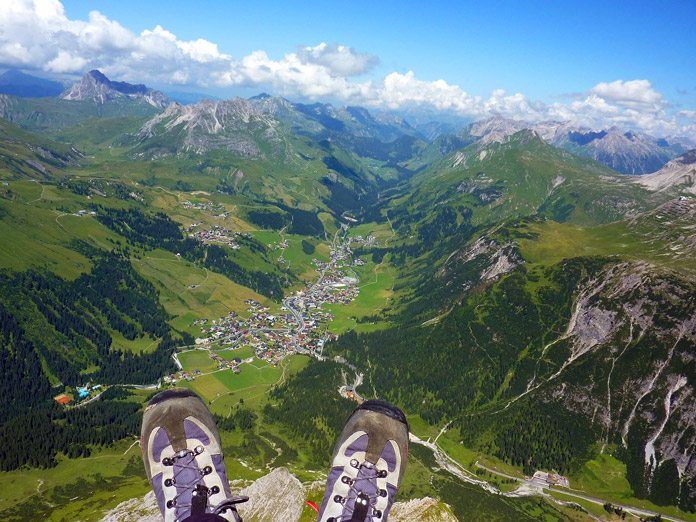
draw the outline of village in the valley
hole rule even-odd
[[[292,354],[303,354],[321,358],[325,343],[337,337],[329,332],[328,324],[335,316],[321,307],[325,304],[350,304],[359,294],[358,277],[351,267],[365,264],[362,260],[352,258],[351,244],[373,246],[378,244],[372,235],[347,237],[345,229],[335,235],[331,248],[328,262],[313,259],[319,278],[315,283],[308,282],[303,290],[298,290],[284,299],[279,313],[272,313],[269,307],[251,299],[245,301],[249,317],[243,318],[232,310],[227,316],[216,319],[197,319],[190,326],[199,326],[203,335],[195,339],[195,346],[189,347],[178,354],[193,350],[206,350],[211,359],[217,363],[218,371],[228,369],[235,373],[241,373],[241,364],[252,362],[255,357],[276,367],[285,356]],[[193,380],[202,373],[197,369],[184,369],[176,354],[175,359],[180,371],[164,378],[165,383],[173,384],[180,380]],[[254,356],[226,358],[217,353],[245,346],[252,347]],[[213,229],[204,234],[214,237],[218,229]]]

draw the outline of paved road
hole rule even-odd
[[[631,506],[589,496],[562,488],[553,488],[552,490],[563,494],[569,496],[585,500],[602,506],[609,501],[614,507],[618,507],[629,513],[639,516],[649,516],[653,517],[659,514],[663,520],[667,520],[677,522],[686,522],[685,520],[659,513]],[[478,461],[474,464],[479,468],[483,469],[493,474],[524,483],[540,487],[531,481],[510,475],[487,467],[481,464]]]

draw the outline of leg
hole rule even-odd
[[[146,473],[154,491],[165,522],[241,522],[235,504],[246,501],[248,497],[232,497],[227,479],[218,430],[211,414],[201,399],[193,392],[186,389],[174,388],[160,393],[153,398],[145,409],[141,434],[141,446]]]
[[[349,418],[335,447],[324,496],[319,513],[318,522],[386,522],[388,514],[402,480],[407,460],[408,424],[402,411],[395,406],[383,401],[369,400],[358,407]]]

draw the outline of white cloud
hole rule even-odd
[[[56,56],[45,65],[45,69],[48,71],[58,73],[70,73],[75,71],[84,69],[87,64],[87,60],[79,56],[74,55],[66,51],[60,50]]]
[[[136,34],[95,10],[90,13],[87,21],[69,19],[60,0],[0,0],[0,64],[64,74],[81,74],[96,67],[113,79],[134,82],[196,86],[201,88],[242,86],[273,91],[284,96],[315,100],[329,100],[381,109],[405,109],[419,107],[477,118],[498,114],[505,117],[536,122],[547,120],[571,120],[577,124],[597,129],[618,126],[647,132],[658,135],[683,134],[696,138],[696,126],[685,122],[694,120],[694,111],[686,110],[675,112],[661,93],[646,79],[603,82],[592,87],[585,93],[574,93],[569,103],[556,102],[549,104],[528,100],[523,94],[494,90],[488,97],[472,96],[460,87],[441,79],[430,81],[420,79],[411,71],[404,74],[393,72],[382,79],[358,81],[350,78],[370,72],[378,61],[373,55],[333,43],[304,47],[275,60],[260,49],[240,59],[221,53],[216,44],[206,40],[181,41],[171,32],[160,26]]]
[[[676,113],[676,116],[682,118],[688,119],[693,121],[696,122],[696,111],[692,110],[683,110]]]
[[[337,43],[329,44],[322,43],[314,47],[300,47],[296,54],[303,63],[320,65],[326,67],[334,74],[340,76],[354,76],[364,74],[370,71],[378,62],[378,58],[370,54],[356,51],[353,48],[336,44]]]
[[[625,108],[632,109],[655,112],[659,111],[667,104],[662,94],[654,90],[651,84],[648,80],[637,80],[627,81],[617,80],[610,83],[602,82],[591,88],[589,92],[609,101],[613,102]]]

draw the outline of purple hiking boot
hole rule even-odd
[[[192,516],[210,514],[217,515],[230,522],[242,522],[234,505],[246,501],[249,497],[232,497],[230,490],[223,459],[219,434],[214,419],[203,401],[193,392],[186,389],[174,388],[160,393],[151,400],[144,412],[141,434],[141,446],[146,473],[154,491],[165,522],[181,522]]]
[[[349,418],[335,447],[324,497],[319,512],[318,522],[386,522],[389,511],[401,482],[406,466],[409,431],[405,416],[399,408],[385,401],[369,400],[360,405]]]

